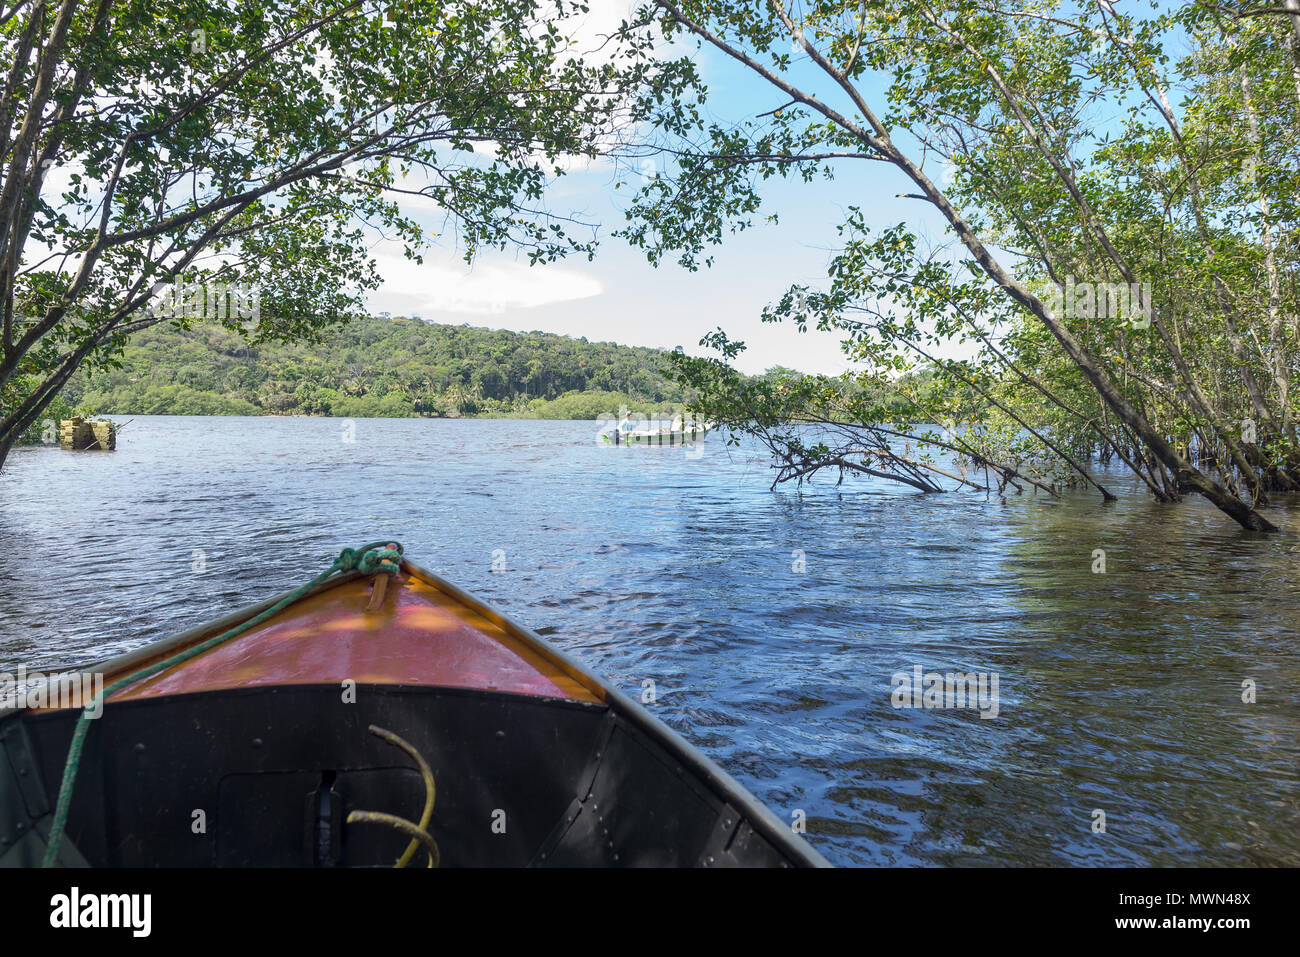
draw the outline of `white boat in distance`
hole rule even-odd
[[[676,416],[666,428],[637,428],[631,417],[626,417],[612,430],[601,434],[606,444],[616,445],[683,445],[692,444],[703,439],[707,433],[715,428],[715,424],[710,422],[684,421],[681,416]]]

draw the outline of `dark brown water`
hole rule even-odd
[[[102,455],[19,450],[0,478],[0,668],[68,665],[135,647],[301,583],[326,567],[340,548],[392,536],[416,559],[497,604],[636,696],[653,680],[658,715],[728,769],[787,821],[806,814],[808,838],[836,864],[1300,865],[1300,502],[1283,503],[1269,513],[1287,531],[1267,538],[1242,532],[1198,500],[1160,507],[1132,489],[1104,508],[1094,496],[987,498],[981,494],[920,495],[864,482],[771,492],[765,457],[712,440],[698,458],[679,450],[597,448],[592,423],[359,419],[352,444],[336,419],[139,418],[123,432],[118,453]],[[920,665],[925,671],[997,673],[998,717],[967,709],[894,708],[891,679]],[[1106,551],[1106,573],[1092,573],[1096,548]],[[1246,679],[1256,682],[1256,702],[1241,701]],[[1093,833],[1094,811],[1106,812],[1106,832]]]

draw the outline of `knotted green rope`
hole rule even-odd
[[[241,634],[266,620],[301,598],[309,591],[333,575],[356,570],[364,574],[381,573],[395,576],[399,572],[403,549],[400,544],[385,541],[372,543],[357,549],[344,549],[328,569],[261,613],[233,628],[115,682],[102,691],[98,697],[84,708],[74,729],[42,866],[51,867],[57,861],[66,825],[85,740],[93,719],[90,714],[112,695],[123,688],[195,657]]]

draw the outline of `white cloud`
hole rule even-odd
[[[470,267],[449,252],[426,253],[424,265],[408,260],[395,250],[378,250],[375,257],[385,285],[370,296],[369,303],[372,312],[388,312],[432,318],[435,314],[494,315],[599,296],[604,292],[604,285],[592,274],[576,269],[550,264],[532,266],[515,260],[483,258]]]

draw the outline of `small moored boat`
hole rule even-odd
[[[715,424],[695,421],[685,421],[678,415],[667,427],[638,429],[629,419],[624,419],[617,427],[601,434],[606,444],[625,446],[647,445],[692,445],[702,442],[710,431],[716,428]]]
[[[728,775],[634,702],[535,634],[438,576],[405,559],[395,544],[346,551],[330,570],[304,587],[78,673],[103,675],[99,716],[57,700],[56,686],[33,707],[0,706],[0,865],[183,866],[791,866],[824,866],[823,858]]]

